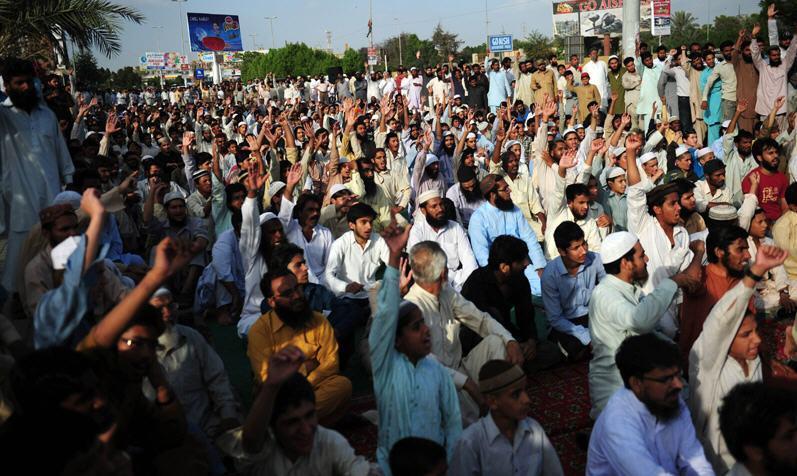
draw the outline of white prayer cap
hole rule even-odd
[[[270,185],[269,190],[269,196],[272,197],[279,193],[282,189],[286,187],[285,183],[281,181],[275,181]]]
[[[435,189],[431,189],[426,191],[419,195],[417,202],[420,205],[422,205],[429,200],[441,197],[439,190]]]
[[[571,133],[575,134],[576,132],[576,130],[572,128],[567,128],[562,135],[563,138],[567,136],[567,135]]]
[[[435,163],[439,162],[439,158],[436,156],[432,154],[427,154],[426,158],[425,167],[426,167]]]
[[[653,152],[649,152],[644,154],[639,158],[639,163],[640,165],[654,159],[658,161],[658,155]]]
[[[455,134],[452,131],[448,130],[444,132],[443,132],[442,136],[445,137],[449,136],[453,136]]]
[[[274,213],[270,212],[266,212],[262,214],[261,214],[259,218],[259,222],[261,226],[262,225],[267,222],[271,220],[279,218]]]
[[[453,98],[455,99],[460,98],[461,98],[461,95],[457,94],[455,94]]]
[[[185,199],[182,194],[178,191],[173,191],[166,194],[163,202],[164,206],[167,206],[169,202],[179,199],[185,201]]]
[[[622,154],[626,152],[626,148],[622,146],[618,146],[620,147],[616,147],[613,149],[613,153],[616,158],[619,158]]]
[[[575,124],[574,130],[584,129],[584,125],[582,124],[577,124],[576,126]],[[601,134],[603,131],[601,127],[601,129]],[[596,132],[597,134],[597,131]]]
[[[340,192],[344,190],[350,192],[348,193],[352,193],[350,189],[345,185],[340,183],[336,184],[335,184],[330,188],[329,195],[331,197],[333,197]]]
[[[697,155],[698,158],[701,158],[705,156],[710,153],[713,153],[713,150],[709,147],[705,147],[703,148],[698,150]]]
[[[516,140],[511,140],[506,143],[506,148],[507,150],[514,146],[515,145],[521,145],[520,141]]]
[[[51,205],[68,204],[75,210],[79,209],[82,197],[81,194],[74,191],[64,191],[56,195]]]
[[[731,205],[727,204],[723,204],[714,206],[710,209],[708,215],[710,219],[718,221],[730,221],[734,220],[738,218],[738,213],[736,208]]]
[[[237,126],[240,127],[242,125],[246,126],[248,124],[244,121],[239,121],[241,122],[238,122]]]
[[[474,139],[477,137],[475,133],[469,132],[466,137],[467,140]]]
[[[486,121],[482,121],[477,124],[477,128],[480,132],[486,130],[489,125]]]
[[[622,176],[626,174],[626,171],[620,167],[614,167],[610,168],[607,174],[607,179],[613,179],[617,177]]]
[[[154,160],[154,157],[151,155],[144,155],[141,159],[142,163],[147,162],[145,161],[150,161]]]
[[[81,236],[71,236],[64,240],[51,250],[51,257],[54,270],[61,270],[65,269],[69,258],[78,247],[81,240]]]
[[[689,148],[683,145],[677,147],[674,154],[676,158],[684,154],[689,153],[690,153]]]
[[[614,262],[618,260],[628,253],[632,249],[639,240],[634,234],[626,231],[620,231],[609,234],[601,244],[600,256],[603,263],[606,264]]]
[[[154,298],[165,297],[167,296],[171,297],[172,293],[168,288],[164,287],[160,287],[153,293],[151,297]]]

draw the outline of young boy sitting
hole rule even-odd
[[[448,371],[433,358],[427,357],[431,350],[431,335],[421,312],[414,304],[407,302],[400,303],[399,272],[400,255],[409,237],[409,226],[402,231],[393,223],[381,233],[389,250],[388,265],[379,291],[377,310],[369,337],[369,341],[375,393],[379,415],[379,426],[377,460],[384,473],[390,476],[389,451],[398,440],[411,436],[426,438],[443,445],[450,453],[461,432],[461,418],[457,393]]]
[[[556,452],[540,424],[529,416],[530,400],[526,390],[526,378],[522,368],[502,360],[491,360],[483,365],[479,374],[479,385],[489,407],[489,414],[467,428],[455,447],[449,474],[453,476],[479,474],[563,475],[563,470]]]

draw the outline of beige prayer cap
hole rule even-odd
[[[525,374],[521,367],[510,363],[504,360],[490,360],[483,365],[479,373],[479,389],[482,394],[490,394],[499,392],[522,384],[525,378]]]
[[[426,191],[419,195],[418,200],[418,204],[421,205],[434,198],[440,198],[441,194],[439,190],[435,189],[431,189]]]

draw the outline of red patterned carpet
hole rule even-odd
[[[528,389],[532,404],[531,416],[540,422],[557,450],[566,475],[584,475],[586,461],[586,451],[579,448],[576,435],[583,434],[586,442],[592,423],[589,417],[590,402],[587,375],[587,361],[575,364],[565,364],[528,377]],[[374,461],[377,439],[377,428],[370,424],[345,424],[337,429],[347,438],[358,453]],[[358,414],[375,408],[375,402],[372,394],[352,399],[352,412]]]

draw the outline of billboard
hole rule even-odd
[[[140,57],[140,63],[146,70],[163,70],[167,71],[180,70],[186,70],[190,69],[190,62],[188,58],[176,52],[147,52]]]
[[[619,37],[622,33],[622,12],[623,0],[554,0],[553,5],[554,36],[560,37],[567,36],[575,36],[598,37],[607,34]],[[651,27],[651,0],[630,0],[640,2],[640,31],[649,31]]]
[[[200,13],[187,13],[191,51],[198,52],[243,51],[242,40],[238,15],[223,15]]]
[[[488,37],[489,50],[491,53],[504,52],[509,52],[513,51],[513,46],[512,35],[494,35]]]
[[[670,21],[671,23],[671,7],[670,0],[652,0],[651,18],[652,24],[651,29],[651,33],[656,36],[665,36],[671,34]]]

